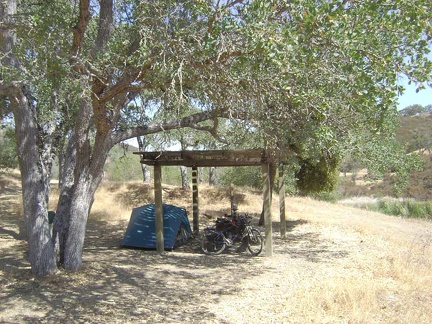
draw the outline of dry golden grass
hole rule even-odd
[[[140,182],[114,183],[103,183],[97,190],[90,215],[90,219],[98,219],[108,221],[129,221],[132,208],[152,203],[154,202],[154,191],[151,185]],[[226,213],[230,214],[230,197],[229,188],[200,185],[199,188],[200,210],[200,214],[210,216],[215,219],[222,216]],[[259,191],[250,189],[234,188],[234,196],[241,212],[247,212],[256,216],[261,213],[261,196]],[[172,204],[183,207],[187,210],[189,215],[192,215],[192,190],[183,190],[178,187],[170,185],[163,185],[163,203]],[[59,196],[54,189],[50,198],[51,205],[54,207]]]
[[[129,220],[131,209],[126,202],[118,197],[125,194],[128,190],[126,184],[121,184],[118,188],[111,185],[110,186],[104,185],[100,186],[97,192],[90,216],[90,219],[97,219],[107,221],[124,221]]]
[[[17,193],[20,189],[21,185],[20,179],[20,175],[19,171],[10,169],[0,169],[0,197],[4,197],[16,199]]]
[[[103,183],[97,192],[88,225],[84,254],[84,268],[78,273],[61,273],[49,279],[34,279],[29,275],[28,265],[22,256],[26,246],[12,237],[16,227],[13,217],[2,217],[0,227],[0,245],[2,262],[0,266],[0,321],[8,323],[37,321],[50,322],[61,320],[73,322],[121,322],[186,323],[432,323],[432,222],[397,218],[344,206],[315,201],[309,198],[287,197],[288,236],[286,240],[280,240],[278,232],[278,202],[276,196],[272,206],[274,225],[274,255],[271,259],[263,256],[252,258],[245,254],[231,252],[215,257],[208,257],[200,253],[195,239],[183,249],[160,256],[152,251],[120,249],[119,245],[127,225],[132,208],[153,202],[153,186],[137,183]],[[200,221],[202,226],[211,221],[205,214],[215,218],[229,212],[230,204],[228,188],[202,186],[200,190]],[[255,223],[261,211],[261,193],[247,188],[235,188],[239,211],[253,214]],[[192,216],[192,191],[183,191],[176,187],[164,185],[163,202],[185,207]],[[10,201],[0,200],[3,211]],[[55,189],[50,203],[55,204]]]
[[[430,323],[431,306],[432,298],[430,289],[432,283],[430,271],[432,266],[418,263],[407,266],[406,256],[386,252],[381,255],[368,258],[363,255],[353,259],[352,267],[349,272],[339,269],[322,278],[322,280],[297,291],[290,299],[296,301],[293,310],[298,317],[312,317],[319,322],[326,321],[332,322],[338,319],[347,318],[356,323],[386,322],[409,323]],[[424,256],[422,262],[430,262],[430,257]]]
[[[349,229],[354,231],[354,235],[360,235],[365,237],[362,249],[350,255],[348,264],[337,262],[336,268],[324,269],[325,277],[301,278],[303,286],[299,285],[295,291],[287,297],[281,299],[275,296],[280,313],[289,312],[293,320],[307,318],[317,322],[344,322],[347,318],[356,323],[385,322],[395,316],[394,322],[406,323],[408,322],[427,323],[432,317],[424,312],[432,313],[432,237],[432,224],[414,220],[403,220],[348,208],[349,214],[341,207],[304,198],[287,198],[288,217],[296,216],[319,228],[324,234],[329,225],[332,230],[328,234],[330,240],[336,241],[347,235],[345,231]],[[103,186],[98,192],[91,216],[112,221],[127,221],[132,207],[151,202],[153,198],[152,188],[138,183]],[[230,201],[228,188],[214,187],[203,185],[200,189],[201,214],[211,215],[213,219],[229,212]],[[261,195],[259,191],[242,188],[235,188],[235,195],[240,211],[250,213],[257,218],[261,211]],[[171,186],[164,186],[163,198],[165,202],[185,207],[192,214],[191,192]],[[272,214],[277,218],[278,212],[277,198],[272,205]],[[128,194],[135,198],[127,200],[128,204],[121,203]],[[420,231],[425,224],[431,228],[426,231]],[[336,226],[346,230],[342,232],[333,230]],[[228,315],[226,320],[231,321]]]
[[[423,221],[403,219],[347,208],[337,208],[333,205],[294,198],[295,203],[307,203],[308,207],[303,209],[302,218],[319,224],[324,227],[335,226],[344,230],[347,237],[352,230],[361,237],[360,243],[349,257],[351,263],[334,269],[322,280],[299,290],[294,297],[301,302],[295,304],[295,311],[306,317],[313,315],[318,322],[322,322],[323,318],[327,321],[332,322],[348,317],[355,323],[387,322],[406,323],[431,323],[432,316],[432,223]],[[322,209],[319,217],[311,212],[320,205]]]

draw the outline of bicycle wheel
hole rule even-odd
[[[263,244],[263,240],[261,234],[259,230],[255,228],[251,228],[248,234],[247,239],[247,246],[250,253],[254,256],[256,256],[260,254],[262,250]]]
[[[226,246],[222,235],[216,232],[212,232],[214,233],[205,233],[203,236],[201,243],[201,248],[204,253],[210,255],[216,255],[220,254],[225,250]]]

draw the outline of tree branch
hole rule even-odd
[[[205,131],[209,132],[216,140],[220,142],[225,144],[229,144],[226,140],[221,137],[220,136],[217,131],[219,121],[217,117],[216,117],[212,119],[213,123],[213,125],[212,127],[208,126],[200,126],[197,124],[193,124],[189,126],[191,128],[196,130]]]
[[[90,9],[90,0],[80,0],[79,5],[79,15],[77,24],[73,28],[73,37],[72,46],[70,54],[72,58],[76,58],[81,50],[83,44],[84,34],[87,28],[89,22],[91,18]]]
[[[226,115],[224,110],[217,110],[197,113],[186,117],[181,118],[177,118],[166,122],[150,124],[148,125],[132,128],[122,131],[115,132],[112,136],[112,143],[114,144],[132,138],[139,136],[143,136],[156,133],[163,131],[166,131],[188,127],[197,129],[198,123],[209,120],[213,120],[218,117],[225,117]],[[210,130],[204,128],[201,130]],[[210,129],[212,131],[214,127]]]
[[[92,55],[94,56],[103,49],[105,45],[108,41],[110,37],[113,27],[113,0],[100,0],[100,12],[99,16],[100,16],[98,24],[98,32],[95,47],[93,48]]]
[[[148,84],[147,83],[137,84],[144,79],[145,73],[146,70],[151,68],[151,67],[155,59],[151,59],[151,61],[146,64],[137,72],[129,73],[125,73],[123,77],[117,82],[111,86],[106,88],[103,93],[98,96],[100,102],[105,103],[109,101],[117,95],[121,93],[132,92],[136,92],[145,88]]]

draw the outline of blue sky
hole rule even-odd
[[[418,104],[424,106],[432,104],[432,88],[428,87],[427,88],[416,93],[416,86],[413,84],[411,85],[403,84],[406,89],[403,95],[398,97],[398,110],[403,109],[409,105]]]

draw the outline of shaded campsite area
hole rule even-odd
[[[0,195],[0,299],[0,323],[52,322],[173,323],[283,323],[323,322],[340,323],[384,322],[401,323],[432,323],[432,224],[428,222],[395,218],[339,205],[319,202],[306,198],[287,197],[287,240],[281,240],[278,233],[278,220],[273,225],[274,257],[252,257],[247,253],[237,253],[232,249],[219,256],[206,256],[199,250],[199,240],[196,236],[179,248],[161,255],[152,250],[128,249],[121,246],[133,207],[151,203],[153,188],[139,183],[121,184],[105,183],[99,191],[88,223],[83,257],[84,263],[83,269],[75,273],[60,272],[46,279],[36,279],[31,276],[26,258],[26,244],[20,233],[20,199],[18,181],[7,176],[7,189]],[[201,206],[200,227],[210,223],[219,215],[229,211],[229,198],[225,188],[204,187],[201,191]],[[260,193],[245,189],[238,193],[239,209],[252,214],[256,225],[262,202]],[[164,202],[185,207],[190,216],[190,193],[174,187],[164,186]],[[272,206],[273,215],[277,215],[277,201]]]

